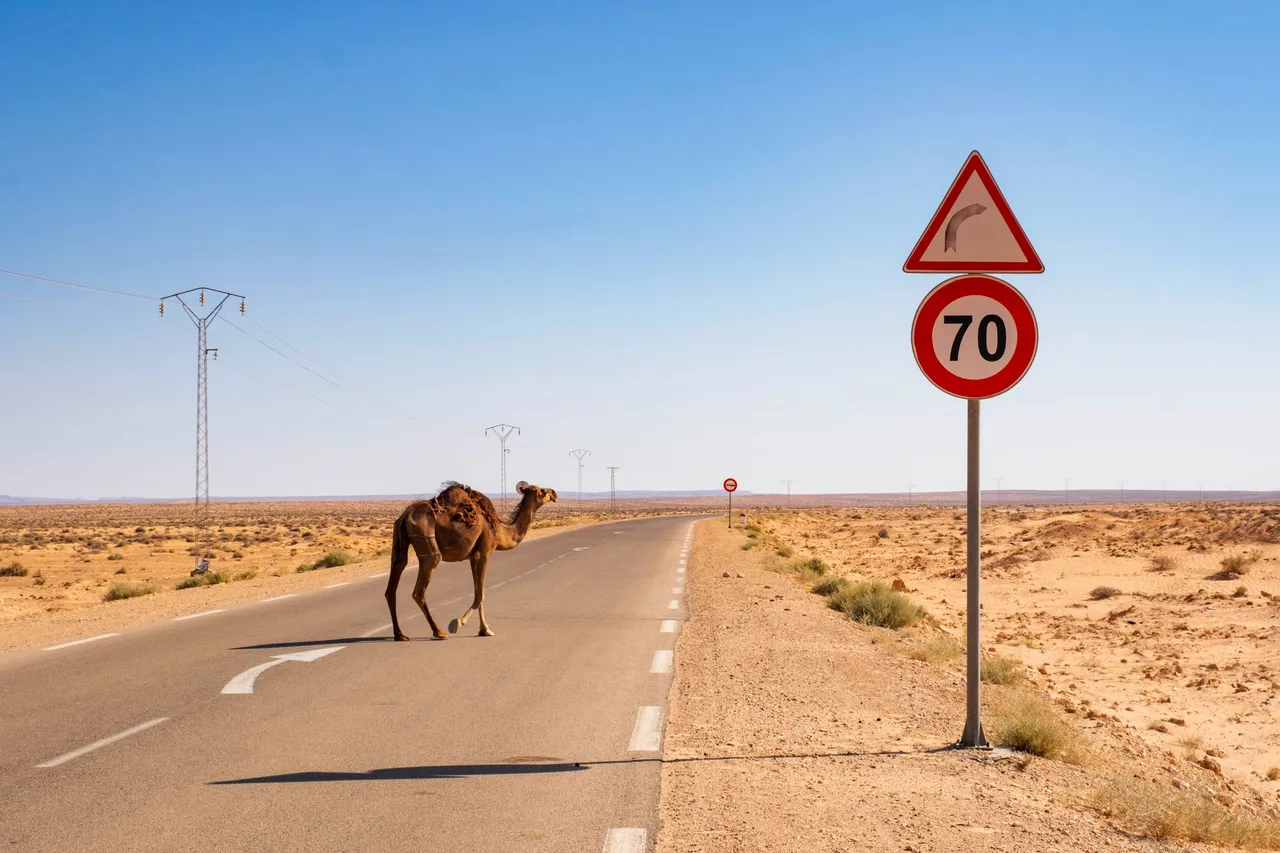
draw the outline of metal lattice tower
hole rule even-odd
[[[608,466],[608,470],[610,471],[610,510],[612,511],[616,509],[616,471],[619,470],[620,466]]]
[[[176,298],[196,326],[197,332],[197,377],[195,521],[199,552],[197,560],[196,573],[207,570],[208,532],[209,476],[207,379],[208,375],[208,357],[211,352],[216,361],[218,350],[207,346],[207,332],[209,324],[216,318],[226,301],[233,297],[241,300],[240,310],[243,315],[246,309],[245,296],[210,288],[195,288],[163,297],[160,302],[160,315],[164,316],[164,300]],[[207,313],[201,314],[206,303],[206,292],[221,297]],[[198,306],[194,307],[182,297],[199,292]]]
[[[590,455],[590,451],[585,449],[576,449],[570,452],[570,455],[576,457],[578,461],[578,498],[581,503],[583,499],[582,477],[583,463],[583,457]]]
[[[505,513],[507,508],[506,503],[507,459],[508,450],[506,444],[511,433],[520,434],[520,427],[503,423],[486,428],[485,433],[486,437],[491,432],[498,437],[501,447],[501,493],[500,504],[501,510]]]
[[[791,487],[795,481],[787,479],[782,481],[786,488],[787,492],[787,505],[789,509],[791,506]]]
[[[914,484],[907,484],[908,490],[908,504],[911,505],[913,504],[912,492],[913,494]]]

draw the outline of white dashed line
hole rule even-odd
[[[680,574],[685,574],[686,572],[686,567],[684,566],[679,566],[677,569],[677,573]]]
[[[677,620],[663,620],[660,627],[660,633],[675,633],[677,626]]]
[[[87,643],[119,635],[117,631],[116,633],[108,633],[89,637],[52,646],[43,648],[42,651],[50,651],[57,650],[85,643]]]
[[[264,599],[259,603],[265,603],[277,601],[294,597],[295,597],[299,594],[293,593],[289,594],[285,594],[265,599]]]
[[[170,718],[157,718],[101,740],[37,765],[40,768],[48,768],[55,767],[115,742],[145,730],[168,720]]]
[[[672,594],[677,595],[683,595],[684,589],[682,586],[672,587]]]
[[[172,621],[181,621],[196,618],[221,612],[223,612],[223,609],[215,609],[186,615],[179,617],[175,617]]]
[[[647,849],[647,831],[642,828],[615,828],[608,831],[605,842],[604,853],[644,853]]]
[[[639,709],[629,746],[629,751],[656,751],[660,748],[661,740],[662,710],[660,706],[643,706]]]
[[[668,609],[679,609],[679,600],[671,600],[668,605]]]
[[[654,655],[649,672],[653,674],[671,673],[673,665],[673,650],[657,650]]]
[[[347,585],[351,583],[350,581],[344,581],[342,582],[337,582],[329,584],[324,587],[326,589],[330,589]]]

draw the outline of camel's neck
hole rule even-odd
[[[499,522],[496,530],[497,550],[508,550],[517,546],[523,539],[527,533],[532,523],[535,511],[534,500],[526,494],[518,506],[512,520],[508,522]]]

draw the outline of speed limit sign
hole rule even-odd
[[[965,274],[944,281],[927,294],[916,311],[911,333],[913,350],[918,365],[927,378],[939,389],[954,396],[974,400],[986,399],[1006,392],[1021,380],[1034,360],[1038,342],[1038,331],[1034,313],[1024,296],[1009,283],[989,275]]]

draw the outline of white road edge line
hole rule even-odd
[[[223,609],[215,609],[173,618],[171,621],[181,621],[195,618],[222,612],[224,612]]]
[[[629,745],[629,751],[656,751],[660,748],[662,717],[662,710],[660,706],[640,706]]]
[[[105,738],[37,765],[40,768],[48,768],[55,767],[115,742],[145,730],[168,720],[170,718],[156,718],[114,735]]]
[[[87,643],[111,637],[118,636],[119,632],[114,633],[107,633],[47,647],[40,649],[43,651],[53,651],[85,643]]]
[[[673,664],[673,650],[668,649],[655,651],[649,672],[652,674],[663,674],[672,672]]]
[[[342,581],[329,584],[324,587],[325,589],[329,589],[343,586],[348,585],[352,582],[349,581]]]
[[[608,830],[604,847],[604,853],[644,853],[647,849],[647,831],[643,828],[616,828]]]
[[[286,599],[298,596],[297,592],[296,593],[285,594],[269,598],[264,599],[259,603],[267,603]]]
[[[679,609],[679,600],[671,600],[668,606],[668,609]]]
[[[663,620],[660,627],[660,633],[675,633],[677,628],[678,623],[677,620]]]
[[[385,577],[389,576],[390,572],[385,572],[368,576],[370,579]]]

